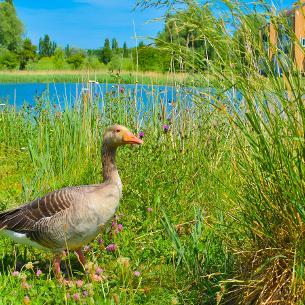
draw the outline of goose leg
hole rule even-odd
[[[58,254],[54,256],[53,262],[53,266],[56,279],[58,280],[60,284],[64,285],[68,285],[68,286],[72,283],[73,283],[72,281],[65,279],[63,275],[62,274],[60,266],[61,258],[61,254]]]
[[[59,255],[55,255],[53,261],[53,266],[55,275],[57,279],[62,279],[61,269],[60,268],[61,256]]]
[[[86,265],[86,259],[81,249],[77,250],[75,252],[79,261],[84,268]]]

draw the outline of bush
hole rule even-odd
[[[87,68],[95,70],[105,70],[106,68],[106,66],[101,62],[99,60],[97,56],[92,55],[90,56],[89,54],[89,56],[85,58],[84,62],[84,66]]]
[[[37,61],[38,62],[33,62],[28,64],[27,67],[28,70],[52,70],[56,68],[54,62],[53,57],[42,57],[42,58]]]
[[[3,69],[16,69],[19,65],[19,60],[16,54],[6,49],[0,49],[0,68]]]
[[[55,65],[56,69],[62,69],[64,67],[65,63],[65,55],[63,49],[62,49],[58,47],[55,50],[54,55],[52,59],[53,59],[54,67]]]
[[[168,70],[170,66],[170,59],[168,55],[169,53],[163,51],[159,49],[152,46],[140,46],[137,51],[137,53],[135,49],[133,52],[133,57],[135,66],[136,65],[138,61],[139,67],[140,71],[163,71],[163,72]]]
[[[72,55],[67,59],[67,63],[71,65],[73,68],[74,69],[80,69],[83,64],[85,60],[85,56],[82,52],[78,52]]]
[[[122,70],[127,71],[134,71],[135,69],[135,64],[134,66],[133,62],[131,58],[122,58],[121,64],[122,68]]]
[[[116,55],[113,55],[111,60],[108,64],[108,66],[107,64],[109,70],[113,72],[113,71],[118,70],[116,71],[121,71],[122,69],[122,59],[120,55],[114,54]]]

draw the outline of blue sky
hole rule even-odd
[[[135,46],[136,42],[134,38],[134,23],[137,36],[142,37],[155,36],[163,27],[162,22],[148,22],[163,15],[161,10],[154,9],[133,11],[135,0],[14,0],[14,2],[18,15],[23,22],[25,27],[25,33],[36,45],[43,34],[49,34],[52,40],[54,40],[63,47],[67,44],[77,47],[86,48],[97,48],[102,46],[105,38],[117,38],[121,46],[125,40],[130,47]],[[282,7],[287,7],[291,6],[294,0],[273,0]]]
[[[52,40],[55,40],[59,45],[64,46],[69,43],[72,46],[84,48],[97,48],[102,46],[105,38],[117,38],[121,46],[125,40],[129,46],[135,46],[133,22],[135,25],[136,35],[142,37],[153,36],[162,29],[162,22],[146,22],[162,16],[162,11],[155,9],[145,11],[139,10],[133,11],[135,0],[13,0],[19,17],[25,25],[25,33],[36,45],[43,34],[49,34]]]

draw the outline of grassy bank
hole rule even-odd
[[[222,200],[227,192],[227,184],[231,188],[239,183],[234,174],[234,164],[232,152],[232,142],[235,138],[227,121],[217,109],[211,113],[206,107],[195,107],[189,112],[182,101],[170,112],[171,124],[168,132],[164,132],[163,125],[168,123],[157,95],[153,109],[144,113],[130,105],[123,95],[119,99],[105,97],[103,109],[99,108],[101,100],[93,100],[87,105],[81,100],[75,110],[67,109],[60,113],[48,105],[47,98],[41,106],[31,110],[25,109],[17,112],[12,108],[6,108],[0,114],[0,154],[1,166],[0,195],[1,209],[7,209],[35,198],[51,190],[68,185],[95,183],[101,182],[101,164],[100,159],[101,138],[104,127],[112,121],[127,125],[136,132],[143,131],[145,143],[142,147],[123,148],[119,151],[118,163],[124,187],[124,198],[118,211],[118,223],[123,224],[123,231],[115,233],[115,226],[101,235],[102,243],[94,242],[86,252],[89,260],[103,269],[102,279],[93,279],[80,268],[75,257],[66,258],[66,266],[72,265],[73,277],[84,281],[82,286],[61,287],[54,279],[52,273],[46,264],[50,264],[50,256],[1,238],[0,283],[2,292],[0,299],[3,304],[14,304],[22,302],[25,297],[29,297],[32,304],[51,303],[55,304],[74,303],[78,293],[83,302],[101,304],[173,304],[180,302],[197,304],[198,297],[206,304],[213,304],[217,293],[221,292],[220,280],[231,271],[231,256],[227,253],[220,236],[216,231],[219,220],[224,226],[225,211],[230,207]],[[106,252],[105,247],[114,242],[119,248],[114,252]],[[192,124],[203,124],[202,128],[194,128]],[[12,275],[16,269],[21,273],[17,277]],[[24,265],[33,261],[34,267]],[[42,271],[42,275],[36,276],[38,269]],[[25,282],[31,286],[22,289]],[[135,271],[141,272],[139,277]]]
[[[133,93],[107,94],[100,99],[88,96],[76,101],[76,107],[57,110],[45,95],[35,108],[23,108],[19,110],[6,106],[0,111],[0,203],[3,210],[31,200],[54,189],[69,185],[96,183],[101,180],[101,162],[100,158],[101,138],[104,127],[115,122],[126,125],[135,132],[143,131],[145,144],[141,147],[122,148],[118,153],[118,165],[123,183],[123,198],[114,224],[85,250],[95,269],[99,265],[104,272],[84,274],[73,255],[66,257],[66,272],[83,281],[64,287],[57,283],[49,266],[50,255],[1,239],[0,273],[1,303],[6,304],[26,303],[73,304],[184,304],[304,305],[305,297],[305,275],[304,271],[305,251],[305,211],[304,207],[305,187],[305,112],[302,76],[289,54],[274,46],[276,66],[261,42],[261,16],[238,3],[221,3],[222,7],[227,4],[230,13],[219,20],[208,7],[188,2],[187,11],[179,17],[185,19],[180,30],[194,33],[196,41],[208,41],[213,49],[213,58],[205,57],[201,50],[197,51],[173,41],[162,46],[181,59],[196,73],[196,81],[201,93],[194,94],[191,106],[181,99],[167,108],[158,92],[151,93],[154,98],[150,105],[135,106]],[[293,40],[295,36],[282,18],[260,2],[260,10]],[[233,15],[237,33],[226,32],[231,28]],[[116,251],[106,251],[107,245],[116,243]],[[123,231],[118,230],[118,223],[123,225]],[[277,74],[280,66],[282,77]]]
[[[189,81],[189,76],[186,74],[161,73],[153,72],[131,72],[123,71],[119,73],[112,73],[106,70],[100,71],[72,70],[52,70],[48,71],[44,70],[38,71],[0,71],[0,83],[37,82],[81,82],[89,80],[94,80],[103,83],[120,83],[133,84],[137,82],[144,84],[166,84],[171,85],[177,83],[185,83]]]

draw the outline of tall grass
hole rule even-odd
[[[88,258],[105,269],[105,278],[102,285],[84,277],[86,284],[92,285],[94,302],[109,304],[118,297],[122,304],[154,303],[171,304],[177,302],[196,304],[199,297],[202,303],[209,304],[215,302],[216,295],[221,289],[219,282],[231,269],[231,255],[227,253],[220,236],[213,228],[222,221],[229,206],[222,200],[229,184],[232,191],[238,180],[233,171],[232,139],[235,138],[227,119],[219,111],[193,104],[190,110],[188,100],[177,95],[177,102],[169,106],[159,91],[151,87],[149,106],[135,99],[135,90],[110,92],[101,98],[86,93],[76,100],[73,107],[67,102],[62,110],[50,104],[48,95],[43,96],[34,108],[24,106],[21,110],[7,105],[0,113],[0,160],[1,164],[0,195],[1,209],[6,209],[31,200],[50,191],[65,186],[101,182],[101,141],[104,128],[109,124],[118,123],[126,125],[135,132],[143,131],[145,144],[142,148],[123,148],[118,153],[118,165],[124,186],[124,196],[118,215],[124,226],[123,232],[117,235],[111,230],[102,235],[105,245],[116,242],[120,249],[112,255],[104,251],[104,245],[93,244]],[[57,299],[63,301],[67,292],[71,294],[82,291],[74,286],[69,288],[59,287],[43,264],[50,257],[30,249],[23,255],[25,247],[9,245],[3,249],[0,265],[2,277],[0,283],[11,282],[5,287],[1,302],[9,302],[5,296],[21,284],[20,279],[9,276],[15,268],[29,261],[37,261],[49,282],[42,283],[31,270],[21,269],[34,290],[17,288],[13,300],[19,303],[26,293],[34,303],[49,302],[56,294]],[[72,274],[77,278],[81,272],[72,259]],[[58,292],[46,291],[42,295],[38,292],[54,285]],[[134,270],[140,270],[141,277],[138,281],[133,274]],[[171,235],[174,231],[177,244],[173,249]],[[169,124],[169,132],[163,130],[163,124]],[[90,303],[89,299],[83,298],[84,302]]]
[[[267,2],[261,1],[249,4],[237,1],[214,1],[212,5],[201,5],[194,1],[182,1],[187,9],[180,17],[179,23],[173,15],[173,21],[178,23],[174,36],[187,31],[192,34],[190,39],[207,43],[213,48],[213,57],[205,55],[201,52],[173,42],[158,41],[163,47],[185,61],[189,68],[199,72],[197,76],[198,85],[209,82],[212,94],[206,93],[207,100],[199,99],[200,104],[208,102],[225,113],[239,139],[239,144],[234,151],[236,158],[236,174],[240,176],[241,182],[239,192],[229,199],[235,211],[226,215],[232,222],[230,226],[229,247],[236,255],[239,267],[235,270],[235,279],[228,280],[226,301],[244,304],[303,304],[305,295],[304,274],[304,132],[304,100],[303,77],[293,59],[293,48],[303,51],[285,14],[278,13]],[[268,28],[272,22],[277,32],[292,42],[287,45],[272,45],[269,39],[264,44],[264,36],[269,37]],[[145,6],[165,4],[157,1],[139,1]],[[270,56],[269,50],[273,50],[274,58]],[[216,6],[220,9],[215,13]]]

